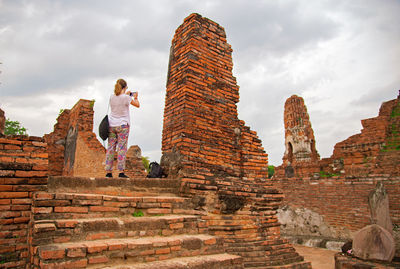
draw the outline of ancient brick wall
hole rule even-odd
[[[35,191],[42,191],[46,189],[48,170],[48,155],[46,151],[46,144],[43,138],[24,136],[6,136],[0,139],[0,267],[13,268],[24,268],[28,261],[28,227],[31,216],[31,212],[32,196]]]
[[[377,181],[383,181],[389,195],[390,205],[390,213],[393,223],[398,225],[400,221],[400,190],[399,186],[400,166],[400,107],[399,98],[382,104],[378,117],[363,120],[361,133],[354,135],[343,141],[336,144],[333,155],[329,158],[325,158],[317,162],[317,167],[307,162],[302,163],[298,162],[294,166],[285,165],[285,155],[283,165],[277,168],[277,172],[272,179],[273,185],[284,192],[285,198],[280,210],[288,210],[281,217],[286,217],[290,210],[306,210],[303,217],[305,220],[310,212],[318,217],[322,217],[325,227],[320,233],[333,238],[351,238],[352,233],[369,224],[370,224],[370,215],[368,207],[368,195],[375,187]],[[294,227],[290,227],[287,231],[295,234],[289,235],[308,236],[308,230]],[[288,167],[292,168],[292,177],[288,177],[287,172]],[[285,127],[290,124],[290,119],[285,118]],[[313,224],[309,223],[309,230],[313,230]],[[313,236],[321,236],[317,230]]]
[[[85,100],[81,99],[76,103],[72,109],[65,109],[59,116],[53,132],[44,136],[49,146],[49,169],[50,175],[91,176],[101,175],[104,176],[104,169],[102,164],[104,160],[105,153],[105,149],[97,139],[93,131],[93,109],[94,101]]]
[[[181,195],[196,197],[198,207],[203,207],[214,214],[204,218],[211,234],[224,237],[224,245],[229,253],[236,254],[243,257],[245,267],[285,265],[288,269],[295,263],[296,268],[310,268],[310,264],[303,261],[286,240],[280,238],[280,230],[276,215],[276,211],[282,199],[282,194],[272,188],[267,180],[268,158],[256,133],[239,120],[236,103],[240,100],[236,78],[232,75],[232,47],[227,43],[224,29],[216,23],[197,14],[192,14],[184,20],[183,24],[176,30],[171,47],[163,125],[161,164],[169,177],[181,179]]]
[[[326,224],[333,228],[336,232],[332,237],[339,238],[350,238],[352,233],[370,224],[370,214],[368,204],[368,196],[370,192],[374,190],[377,182],[382,180],[389,197],[390,214],[393,224],[400,225],[400,177],[395,177],[383,176],[381,177],[336,178],[318,179],[315,180],[307,178],[300,179],[272,178],[274,186],[283,191],[285,197],[282,206],[289,205],[295,208],[306,208],[324,217]]]
[[[330,166],[324,168],[328,170],[330,168],[336,171],[340,170],[347,176],[362,176],[374,174],[379,174],[400,175],[400,99],[395,99],[383,103],[379,111],[379,115],[374,118],[366,119],[361,121],[363,128],[359,134],[354,135],[343,141],[335,145],[333,154],[328,162]]]
[[[384,102],[381,107],[378,116],[370,119],[365,119],[361,121],[363,128],[360,133],[349,137],[349,138],[336,144],[333,153],[331,157],[320,160],[313,145],[315,141],[309,120],[302,98],[296,96],[292,97],[287,100],[285,107],[285,142],[286,150],[283,159],[283,164],[277,168],[274,177],[279,178],[302,177],[318,177],[347,176],[364,177],[369,175],[372,176],[379,174],[400,176],[400,98]],[[300,157],[295,155],[295,144],[300,145],[311,145],[309,154],[303,154],[306,150],[300,151]],[[305,128],[301,128],[297,125],[303,122]],[[300,114],[305,119],[300,121]],[[287,106],[288,104],[298,104],[294,105]],[[292,131],[297,128],[297,132]]]
[[[105,173],[104,167],[105,155],[105,148],[99,141],[93,131],[93,119],[94,111],[93,109],[94,101],[80,99],[72,109],[64,109],[57,119],[53,132],[44,136],[48,144],[49,160],[49,171],[50,175],[55,176],[59,175],[70,176],[104,177]],[[128,156],[126,173],[130,176],[144,176],[145,174],[142,162],[138,160],[138,156]]]

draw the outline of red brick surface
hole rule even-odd
[[[370,215],[368,203],[368,196],[371,191],[374,190],[377,182],[382,181],[388,194],[390,214],[393,224],[400,225],[400,177],[389,177],[366,177],[350,178],[312,179],[273,179],[274,185],[285,193],[284,203],[295,207],[307,208],[322,215],[327,223],[333,227],[340,234],[346,235],[350,232],[354,232],[370,224]]]
[[[375,188],[377,181],[382,181],[388,194],[391,220],[395,224],[400,224],[400,177],[400,98],[382,103],[378,117],[367,119],[362,121],[363,128],[360,134],[356,134],[341,142],[337,143],[332,156],[321,160],[317,163],[317,171],[312,171],[316,166],[306,162],[302,163],[294,162],[294,177],[288,179],[285,175],[284,169],[288,164],[284,162],[272,179],[276,187],[282,190],[285,195],[284,205],[307,208],[323,216],[325,221],[335,229],[339,235],[347,236],[370,223],[370,215],[368,207],[368,195]],[[292,123],[285,122],[285,129]]]
[[[46,144],[42,138],[25,136],[5,136],[0,139],[0,263],[5,265],[8,268],[24,268],[28,262],[28,252],[29,246],[28,242],[29,224],[31,217],[32,194],[36,191],[42,191],[46,189],[47,178],[48,174],[47,167],[48,160],[46,150]]]
[[[284,268],[292,268],[290,264],[299,263],[296,268],[310,268],[310,263],[301,263],[303,259],[294,250],[287,241],[280,239],[280,230],[275,214],[283,196],[275,190],[268,188],[267,176],[268,158],[256,133],[246,126],[244,122],[238,119],[237,106],[239,95],[236,79],[232,74],[232,47],[227,43],[224,29],[216,23],[197,14],[192,14],[184,20],[183,24],[178,28],[172,41],[165,104],[162,141],[162,165],[170,177],[177,177],[181,179],[181,191],[183,195],[204,197],[204,206],[217,215],[207,220],[210,233],[224,238],[227,251],[244,257],[244,267],[288,265]],[[250,246],[259,245],[257,251],[252,251]],[[265,209],[272,213],[266,214]],[[265,255],[268,250],[269,256]]]
[[[283,158],[283,164],[276,169],[275,177],[280,178],[286,177],[285,170],[289,165],[289,159],[292,159],[291,165],[295,177],[314,177],[349,176],[360,177],[379,175],[383,174],[385,175],[400,176],[400,98],[383,103],[379,111],[379,115],[375,118],[365,119],[361,121],[363,128],[360,133],[349,137],[349,138],[336,144],[333,153],[331,157],[320,160],[314,156],[310,161],[303,161],[299,162],[295,157],[289,157],[289,153],[287,149]],[[304,128],[303,132],[299,132],[294,136],[298,142],[304,138],[304,134],[308,134],[309,141],[315,141],[302,98],[296,96],[288,99],[285,105],[285,137],[293,135],[291,127],[301,122],[304,126],[310,125],[310,128]],[[306,115],[302,121],[299,121],[301,115]]]
[[[55,175],[97,177],[105,177],[104,165],[105,155],[105,149],[98,139],[93,131],[93,119],[94,111],[93,109],[94,101],[80,99],[72,109],[66,109],[58,116],[53,132],[44,136],[48,144],[49,164],[49,171],[50,175]],[[141,158],[141,152],[139,146],[133,146],[128,152],[127,159],[126,174],[131,177],[141,177],[145,176],[144,168]],[[136,156],[139,151],[140,156]]]
[[[315,146],[315,139],[314,134],[306,107],[303,98],[296,95],[293,95],[285,101],[284,115],[285,137],[285,152],[283,158],[283,164],[275,169],[275,175],[281,177],[286,175],[292,177],[286,172],[285,174],[285,169],[289,166],[294,169],[294,175],[299,176],[308,175],[319,172],[319,166],[318,162],[320,158]]]

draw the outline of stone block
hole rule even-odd
[[[369,194],[368,199],[371,216],[371,223],[376,224],[382,227],[387,230],[391,234],[393,234],[393,228],[389,208],[389,198],[385,189],[382,181],[378,181],[375,189]]]
[[[395,253],[395,243],[392,235],[385,229],[375,224],[367,226],[360,230],[354,235],[353,242],[353,252],[356,257],[367,260],[379,260],[386,261],[390,262],[393,258]]]

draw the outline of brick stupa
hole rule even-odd
[[[227,43],[224,29],[216,23],[197,14],[191,14],[176,31],[171,45],[164,115],[162,142],[162,158],[161,163],[169,178],[179,178],[181,182],[181,195],[198,198],[198,207],[204,207],[210,214],[204,217],[209,233],[223,237],[226,251],[243,257],[245,268],[279,266],[286,268],[311,268],[286,240],[280,237],[280,228],[275,212],[284,197],[270,183],[267,179],[268,158],[256,133],[246,126],[244,122],[238,119],[237,106],[239,99],[239,88],[232,73],[232,47]]]
[[[289,177],[307,175],[311,174],[315,172],[319,172],[318,162],[319,160],[319,155],[315,146],[315,139],[314,134],[306,107],[303,98],[296,95],[294,95],[286,100],[284,110],[285,142],[285,152],[283,158],[283,165],[277,168],[276,175]]]

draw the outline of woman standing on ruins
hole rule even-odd
[[[117,168],[119,172],[119,177],[126,178],[129,177],[124,174],[126,157],[128,137],[129,135],[130,123],[129,104],[139,108],[140,104],[138,100],[138,93],[127,91],[128,87],[126,81],[122,79],[118,79],[115,85],[114,94],[110,97],[109,104],[111,108],[111,112],[109,115],[109,126],[108,147],[106,153],[106,164],[105,169],[107,173],[105,177],[112,177],[112,173],[114,158],[114,154],[117,153]]]

